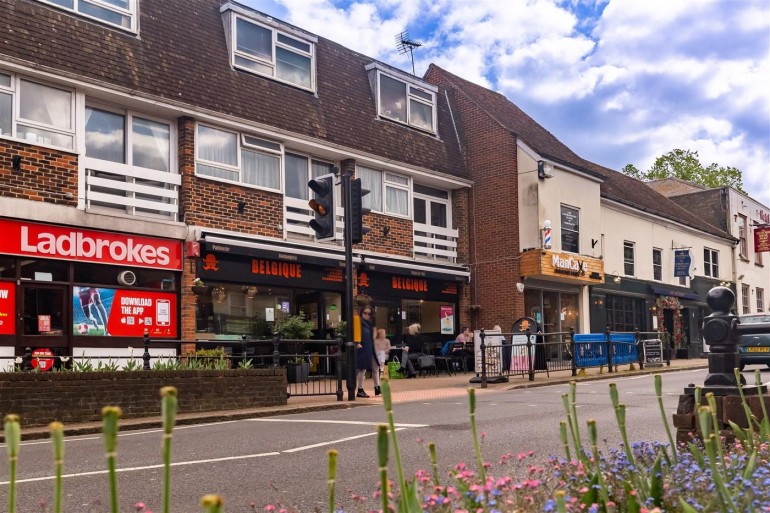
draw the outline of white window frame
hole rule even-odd
[[[757,312],[763,312],[764,310],[764,288],[757,287],[755,290],[756,296],[756,302]]]
[[[4,70],[0,70],[2,74],[10,76],[10,87],[0,86],[0,94],[11,94],[11,134],[2,133],[0,137],[13,139],[37,146],[41,146],[62,149],[69,152],[76,152],[78,144],[76,133],[77,104],[76,99],[77,95],[75,90],[70,88],[52,84],[18,75]],[[70,93],[70,129],[68,130],[26,119],[20,117],[21,87],[21,81],[33,83],[40,86]],[[29,126],[33,128],[72,137],[72,147],[57,145],[38,140],[32,141],[18,136],[18,124]]]
[[[282,143],[270,140],[264,137],[205,123],[196,123],[195,132],[195,176],[204,179],[223,182],[276,193],[284,193],[284,147]],[[198,130],[200,126],[236,135],[237,146],[236,151],[237,166],[233,166],[203,159],[198,156],[199,146]],[[243,181],[242,154],[243,149],[277,156],[279,163],[279,184],[277,189],[249,183]],[[237,181],[203,174],[198,172],[198,163],[211,167],[218,168],[237,173],[239,179]],[[280,151],[261,146],[245,143],[245,137],[251,137],[279,147]]]
[[[748,229],[748,219],[746,215],[739,214],[737,220],[738,224],[739,244],[739,257],[744,260],[748,260],[749,256],[749,252],[747,239]]]
[[[704,275],[708,277],[717,278],[719,277],[719,251],[710,248],[704,247]],[[714,263],[714,256],[716,256],[716,263]],[[705,257],[708,255],[708,259]]]
[[[179,174],[178,167],[176,161],[176,155],[178,148],[176,136],[176,124],[173,120],[155,116],[131,109],[123,109],[109,106],[92,101],[86,101],[85,110],[91,108],[114,114],[123,116],[124,120],[124,132],[125,136],[124,140],[125,160],[124,164],[133,167],[140,167],[133,163],[132,144],[133,146],[133,122],[134,118],[139,118],[158,123],[168,125],[169,129],[169,169],[167,172],[171,174]],[[114,162],[86,156],[87,149],[85,138],[86,128],[84,123],[83,130],[83,157],[93,160],[104,162],[110,164]],[[140,168],[160,172],[164,171],[149,168]]]
[[[287,195],[286,178],[286,171],[285,158],[287,154],[307,159],[306,174],[307,182],[314,178],[312,174],[312,166],[314,162],[323,164],[327,164],[331,166],[338,166],[336,162],[322,158],[316,157],[310,154],[299,151],[294,151],[290,148],[284,148],[282,160],[282,165],[281,184],[284,195]],[[335,187],[334,190],[335,198],[337,205],[342,206],[341,199],[341,188]],[[308,185],[308,200],[313,197],[312,192]],[[291,198],[301,201],[305,200],[301,198],[295,198]]]
[[[379,116],[401,124],[405,124],[418,130],[434,134],[437,132],[437,108],[436,93],[420,86],[378,69],[376,77],[377,83],[377,111]],[[381,109],[381,78],[385,76],[390,79],[405,84],[406,115],[406,123],[395,118],[386,115]],[[430,106],[432,110],[432,128],[428,129],[414,124],[411,118],[411,101],[413,100],[421,104]],[[431,96],[432,100],[429,101],[419,96],[412,94],[412,87],[420,92]]]
[[[279,30],[271,26],[234,12],[231,21],[231,64],[234,68],[269,78],[307,91],[316,92],[316,46],[314,41],[299,37],[295,34]],[[271,40],[271,57],[269,61],[248,53],[237,51],[237,27],[238,19],[270,31],[272,35]],[[310,86],[306,87],[277,76],[276,47],[310,59]],[[236,56],[272,69],[272,74],[261,73],[255,69],[236,64]],[[278,40],[278,35],[309,45],[310,51],[306,52]]]
[[[111,4],[102,0],[73,0],[73,8],[60,5],[48,0],[37,0],[37,1],[58,9],[74,13],[79,16],[102,23],[106,25],[126,31],[137,32],[138,22],[137,6],[138,0],[128,0],[129,8],[125,9]],[[82,12],[79,8],[81,3],[91,4],[100,8],[128,17],[130,21],[129,27],[122,26],[101,18]]]
[[[663,253],[662,249],[658,248],[653,248],[652,251],[653,280],[658,281],[662,281],[663,277]],[[659,262],[657,265],[655,262],[655,257],[656,253],[659,257]],[[659,277],[655,277],[656,271],[656,267],[659,272]]]
[[[446,206],[446,221],[447,225],[446,228],[452,228],[451,194],[447,191],[437,189],[447,193],[447,198],[442,198],[424,193],[413,191],[412,199],[411,201],[413,206],[415,200],[422,200],[426,202],[426,225],[433,226],[431,223],[430,206],[431,203],[439,203]],[[414,221],[414,212],[412,217]]]
[[[635,276],[635,242],[629,241],[624,240],[623,245],[623,270],[625,276]],[[625,251],[627,247],[630,247],[632,251],[631,259],[629,260],[626,259]],[[627,273],[627,265],[631,265],[631,273]]]
[[[371,205],[371,211],[395,217],[410,219],[413,208],[411,204],[413,200],[411,186],[412,182],[411,177],[377,169],[366,166],[357,166],[357,168],[364,167],[367,171],[379,173],[380,177],[381,197],[381,205]],[[387,188],[391,188],[405,191],[407,195],[407,214],[387,211]],[[393,178],[398,178],[406,180],[406,185],[393,181]],[[387,179],[393,177],[389,180]]]
[[[741,290],[742,313],[747,314],[751,313],[750,310],[750,286],[747,284],[742,284]]]

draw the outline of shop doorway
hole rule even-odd
[[[64,354],[69,354],[71,346],[70,341],[74,327],[69,312],[71,313],[69,287],[53,285],[30,284],[21,286],[21,306],[20,310],[22,323],[17,348],[17,354],[23,354],[26,347],[30,347],[34,350],[47,348],[52,350],[57,349]]]
[[[375,328],[381,328],[386,330],[386,338],[390,339],[391,345],[401,345],[402,339],[402,331],[401,310],[400,303],[384,301],[385,302],[378,301],[375,311],[375,315],[374,324]]]
[[[295,295],[295,303],[296,313],[304,317],[304,319],[311,322],[314,335],[314,338],[325,338],[325,322],[323,316],[318,313],[324,311],[323,302],[323,295],[319,292],[308,292]]]

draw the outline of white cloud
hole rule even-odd
[[[246,2],[269,13],[279,5],[287,10],[287,21],[360,52],[410,71],[409,59],[396,53],[394,35],[408,28],[411,36],[425,44],[415,54],[418,75],[432,62],[466,79],[505,94],[537,120],[548,120],[547,128],[580,155],[617,170],[630,162],[645,170],[656,157],[675,148],[698,150],[703,162],[735,166],[743,171],[745,187],[761,201],[770,204],[770,104],[770,2],[764,0],[435,0],[251,0]],[[578,17],[588,13],[596,18]]]

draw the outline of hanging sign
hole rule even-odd
[[[770,252],[770,226],[758,226],[754,228],[754,248],[755,252]]]
[[[675,250],[674,277],[690,277],[690,271],[691,259],[689,250]]]

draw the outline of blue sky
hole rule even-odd
[[[630,163],[646,171],[657,156],[676,148],[698,151],[702,163],[736,167],[742,170],[744,189],[753,197],[770,207],[770,0],[362,0],[357,2],[330,0],[242,0],[245,4],[372,57],[411,72],[411,62],[396,50],[394,39],[397,33],[408,29],[410,37],[424,44],[415,53],[416,73],[421,76],[432,62],[468,80],[501,92],[582,157],[617,170]]]

